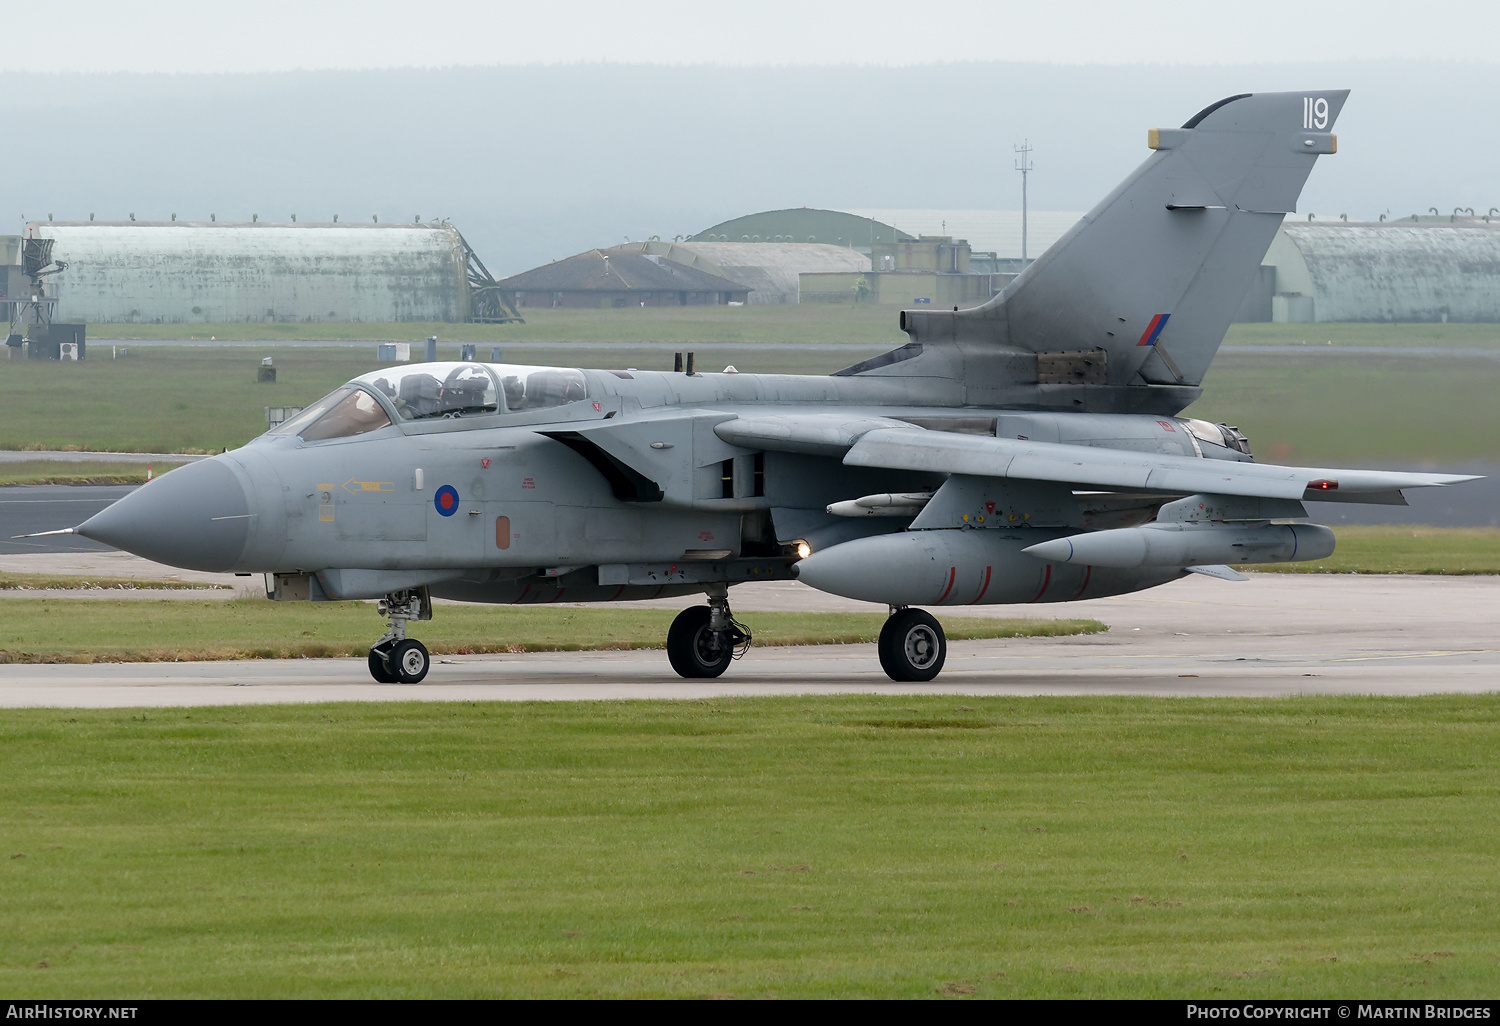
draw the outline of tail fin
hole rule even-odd
[[[1286,212],[1291,212],[1318,154],[1336,152],[1331,130],[1348,94],[1346,89],[1326,91],[1243,94],[1214,103],[1178,129],[1151,130],[1147,139],[1154,152],[1137,170],[988,304],[965,311],[904,311],[901,325],[918,343],[967,342],[1038,355],[1041,384],[1067,372],[1072,363],[1089,364],[1072,379],[1116,386],[1152,384],[1199,385]]]

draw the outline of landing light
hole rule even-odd
[[[798,540],[795,544],[795,550],[796,556],[800,559],[804,559],[810,556],[812,550],[809,544],[804,540]]]

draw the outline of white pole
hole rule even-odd
[[[1029,171],[1034,168],[1029,159],[1029,155],[1032,151],[1028,140],[1023,140],[1023,144],[1019,146],[1013,146],[1013,150],[1019,155],[1014,168],[1021,172],[1023,181],[1022,196],[1022,238],[1021,257],[1023,270],[1028,262],[1027,240],[1028,230],[1028,207],[1027,188]]]

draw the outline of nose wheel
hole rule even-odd
[[[946,655],[946,637],[938,621],[923,610],[905,608],[894,611],[883,626],[878,640],[878,649],[881,665],[891,679],[902,682],[921,682],[933,680],[942,669]]]
[[[379,611],[390,619],[388,632],[371,647],[368,657],[369,673],[378,684],[419,684],[427,675],[431,662],[429,652],[420,641],[406,637],[406,626],[410,619],[430,619],[430,601],[423,590],[391,593],[376,605]]]

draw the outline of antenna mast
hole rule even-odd
[[[1029,140],[1023,140],[1023,144],[1019,146],[1012,146],[1017,156],[1014,169],[1022,173],[1022,236],[1021,257],[1023,270],[1028,263],[1027,252],[1027,230],[1028,226],[1027,193],[1027,186],[1028,176],[1033,167],[1029,157],[1033,149],[1029,146]]]

